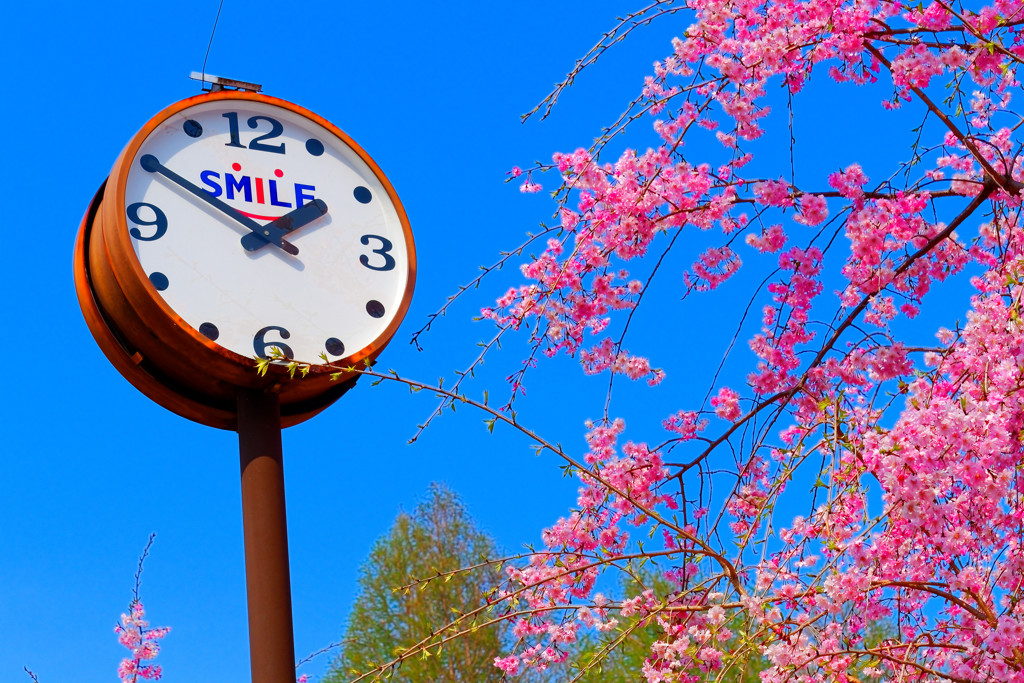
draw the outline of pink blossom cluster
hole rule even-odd
[[[717,417],[727,420],[734,421],[740,417],[742,413],[739,403],[739,394],[733,390],[727,387],[722,387],[716,396],[712,398],[710,402],[715,411]]]
[[[123,683],[134,683],[140,679],[159,680],[162,675],[161,665],[151,663],[159,653],[159,642],[170,631],[169,627],[150,628],[149,623],[145,618],[145,610],[142,602],[136,601],[131,604],[129,613],[122,614],[120,622],[114,629],[120,644],[131,651],[131,655],[123,659],[118,669],[118,675]]]
[[[688,289],[693,289],[699,291],[709,291],[715,289],[735,274],[742,264],[737,254],[728,246],[710,248],[701,253],[698,260],[691,267],[690,272],[684,274],[684,281]]]

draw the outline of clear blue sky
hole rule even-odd
[[[30,666],[44,683],[112,682],[122,653],[111,630],[128,601],[137,556],[151,531],[159,534],[144,575],[143,598],[154,624],[173,626],[160,658],[167,681],[224,683],[249,680],[236,435],[187,422],[150,402],[119,376],[96,347],[77,308],[70,257],[82,214],[125,143],[149,118],[174,101],[200,92],[187,74],[201,68],[218,3],[144,3],[116,0],[103,3],[19,3],[6,9],[2,53],[8,79],[2,110],[8,253],[1,271],[8,379],[3,398],[3,466],[0,472],[0,683],[27,681],[20,667]],[[638,90],[651,62],[667,53],[673,29],[645,32],[646,40],[614,52],[542,126],[518,122],[625,8],[621,2],[489,3],[300,3],[226,0],[206,71],[263,84],[266,93],[294,101],[326,117],[355,138],[388,174],[410,217],[418,247],[419,275],[413,308],[380,364],[429,381],[468,364],[491,329],[469,320],[515,279],[515,270],[498,275],[474,299],[454,308],[426,339],[427,352],[415,353],[406,341],[457,287],[554,211],[546,194],[525,196],[502,182],[507,170],[587,143]],[[539,530],[568,510],[576,485],[561,478],[553,459],[534,456],[524,441],[499,432],[489,438],[477,414],[446,416],[413,447],[405,443],[434,405],[428,397],[366,383],[320,416],[284,434],[297,655],[302,656],[340,637],[361,561],[401,508],[412,509],[433,480],[445,481],[462,496],[476,518],[508,551],[539,539]],[[582,421],[601,414],[603,379],[588,404],[541,383],[532,386],[526,419],[573,450],[582,450]],[[497,393],[521,350],[512,348],[476,387]],[[553,363],[553,379],[579,376],[570,362]],[[327,664],[323,658],[303,670],[318,675]]]
[[[104,3],[17,4],[7,9],[1,52],[7,71],[3,129],[7,248],[2,277],[7,389],[3,395],[3,466],[0,470],[0,683],[27,681],[20,667],[30,666],[44,683],[112,682],[122,653],[111,630],[129,600],[136,559],[150,532],[159,534],[144,575],[143,598],[154,623],[173,627],[160,658],[169,682],[247,682],[248,652],[236,435],[186,422],[147,400],[116,373],[96,347],[78,309],[72,279],[72,246],[82,215],[124,144],[149,118],[174,101],[200,92],[187,74],[200,69],[218,3],[156,4],[115,0]],[[419,274],[413,307],[380,365],[431,381],[468,365],[491,329],[470,319],[517,278],[515,267],[498,274],[436,325],[417,354],[407,340],[449,296],[554,211],[547,194],[525,196],[502,182],[507,169],[587,144],[639,90],[652,62],[670,52],[669,38],[685,30],[685,19],[641,32],[640,38],[612,51],[570,91],[549,121],[520,125],[519,115],[533,107],[622,12],[634,7],[618,1],[394,3],[301,3],[226,0],[206,71],[263,84],[266,93],[296,102],[328,118],[358,141],[386,172],[406,207],[418,245]],[[476,519],[509,552],[531,542],[573,503],[576,482],[562,479],[553,458],[535,456],[524,440],[500,429],[489,437],[478,414],[446,415],[411,447],[406,442],[435,404],[428,396],[365,382],[324,414],[284,434],[297,655],[302,656],[340,637],[361,561],[401,508],[412,509],[432,481],[445,481],[462,496]],[[632,430],[650,433],[671,410],[698,404],[740,314],[689,302],[685,311],[668,308],[679,294],[672,290],[651,301],[629,347],[669,369],[669,380],[652,392],[622,385],[615,394]],[[583,420],[601,416],[607,378],[584,378],[572,361],[548,361],[529,386],[522,419],[572,452],[583,452]],[[864,109],[877,116],[880,91],[838,107],[827,89],[824,98],[798,108],[803,168],[830,171],[862,158],[862,149],[884,137],[887,128],[858,126]],[[514,344],[487,365],[472,391],[502,394],[502,378],[514,368],[523,351]],[[774,178],[788,171],[788,152],[775,158]],[[328,661],[322,658],[302,671],[320,675]],[[692,260],[692,253],[669,264],[678,272]],[[903,114],[886,119],[909,128]]]

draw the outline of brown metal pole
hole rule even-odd
[[[287,540],[280,409],[278,395],[252,390],[241,390],[238,395],[238,427],[241,470],[241,483],[252,683],[295,683],[293,630]]]

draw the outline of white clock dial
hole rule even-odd
[[[388,338],[407,307],[415,256],[403,209],[381,172],[355,144],[311,118],[264,101],[227,99],[203,102],[169,116],[146,137],[132,159],[125,187],[124,212],[140,266],[165,303],[190,327],[221,347],[242,356],[268,356],[273,346],[298,360],[316,362],[323,353],[332,361],[362,359]]]

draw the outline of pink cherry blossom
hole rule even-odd
[[[123,659],[118,669],[118,675],[123,683],[134,683],[140,679],[159,680],[162,675],[161,665],[149,663],[159,654],[159,641],[169,633],[170,627],[151,628],[145,617],[145,610],[141,602],[136,600],[131,604],[129,613],[122,614],[120,623],[114,629],[120,644],[131,651],[131,655]]]
[[[1024,683],[1024,473],[1024,229],[1019,218],[1023,183],[1017,73],[1024,55],[1024,2],[1012,0],[912,5],[882,0],[690,0],[685,3],[658,3],[625,18],[621,28],[677,20],[678,36],[642,82],[619,130],[529,171],[554,182],[558,236],[521,267],[522,280],[483,311],[503,335],[522,334],[533,351],[524,365],[542,371],[547,358],[565,354],[613,387],[629,378],[659,385],[662,431],[630,432],[617,416],[613,388],[576,449],[538,441],[540,449],[558,454],[580,484],[575,507],[543,531],[543,547],[510,564],[492,605],[514,620],[518,643],[494,663],[509,676],[561,662],[580,630],[641,622],[658,634],[638,675],[649,683],[710,680],[752,653],[767,658],[763,683],[846,683],[867,680]],[[691,400],[689,368],[660,358],[631,324],[657,287],[745,313],[736,342],[723,350],[725,371]],[[814,110],[825,119],[857,87],[882,104],[863,119],[885,133],[876,145],[801,148],[801,105],[826,80],[834,98]],[[656,566],[664,585],[643,585],[612,600],[594,594],[603,577],[621,572],[635,578],[639,566]],[[825,172],[796,163],[810,153],[827,162]],[[902,133],[901,162],[882,147]],[[519,371],[510,380],[517,395],[527,380]],[[966,309],[950,291],[973,293]],[[646,126],[635,150],[629,132]],[[880,624],[884,637],[865,637]]]

